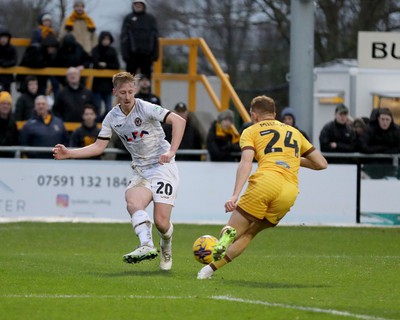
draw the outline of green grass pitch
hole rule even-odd
[[[173,269],[169,272],[159,271],[159,259],[143,262],[137,265],[123,264],[122,255],[133,250],[138,242],[130,224],[40,223],[9,223],[0,225],[0,319],[166,319],[364,319],[368,320],[387,319],[400,319],[400,228],[279,227],[265,231],[258,235],[248,249],[232,263],[217,272],[211,280],[197,280],[196,275],[202,265],[195,261],[191,250],[194,240],[199,236],[207,234],[217,236],[221,226],[175,225],[173,248]]]

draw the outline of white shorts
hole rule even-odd
[[[179,185],[179,176],[177,167],[175,162],[170,163],[166,163],[162,165],[158,164],[141,167],[133,167],[133,176],[128,185],[127,189],[135,187],[144,187],[149,189],[153,195],[153,201],[156,203],[162,203],[174,205]]]

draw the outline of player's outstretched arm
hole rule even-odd
[[[104,151],[108,144],[109,140],[97,139],[94,143],[88,146],[82,148],[72,149],[67,148],[61,144],[57,144],[53,149],[53,155],[54,159],[59,160],[67,159],[88,158],[101,155]]]
[[[322,170],[327,168],[328,164],[327,160],[325,158],[319,151],[315,149],[314,151],[313,151],[304,158],[301,158],[300,166],[315,170]]]

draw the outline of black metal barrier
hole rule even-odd
[[[374,154],[352,153],[323,153],[329,164],[354,164],[357,166],[357,170],[356,193],[356,222],[360,224],[361,216],[361,188],[362,170],[365,165],[388,165],[392,166],[397,174],[399,173],[399,162],[400,154]]]

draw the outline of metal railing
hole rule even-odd
[[[31,152],[40,153],[52,153],[53,147],[43,147],[21,146],[0,146],[0,158],[1,158],[2,153],[14,153],[14,158],[20,158],[25,153]],[[194,149],[189,149],[185,150],[178,150],[176,155],[195,155],[204,156],[208,157],[208,151],[205,149],[196,150]],[[128,155],[129,153],[125,150],[117,148],[106,148],[102,154],[121,154]]]

